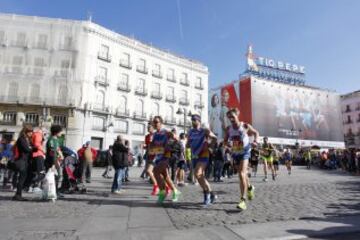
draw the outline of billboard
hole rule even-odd
[[[226,116],[226,112],[232,108],[238,108],[240,111],[240,120],[252,124],[259,132],[261,136],[268,136],[273,143],[294,145],[298,141],[301,145],[308,146],[313,145],[339,147],[343,146],[342,122],[340,104],[340,96],[335,93],[312,88],[279,83],[251,77],[246,77],[245,79],[225,85],[219,88],[210,91],[209,98],[209,122],[211,130],[217,135],[219,139],[223,138],[226,127],[230,124]]]
[[[320,90],[277,83],[261,80],[252,80],[251,84],[252,102],[253,126],[259,131],[261,136],[267,136],[277,138],[286,138],[304,140],[332,141],[343,142],[342,125],[340,103],[340,97],[338,94]]]

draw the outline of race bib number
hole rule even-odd
[[[232,148],[232,152],[235,153],[241,153],[243,150],[243,142],[241,141],[233,141]]]
[[[155,146],[151,148],[150,151],[150,155],[160,155],[165,153],[165,151],[164,147],[157,147]]]

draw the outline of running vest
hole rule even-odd
[[[273,150],[272,146],[268,143],[267,144],[263,143],[262,148],[263,152],[263,156],[266,157],[270,157],[272,156],[272,152]]]
[[[149,150],[149,154],[153,156],[155,161],[159,161],[168,159],[170,156],[170,152],[168,148],[167,150],[167,145],[169,138],[169,134],[167,130],[163,129],[159,130],[161,131],[156,131],[153,135],[153,139]]]
[[[202,128],[198,129],[193,128],[189,131],[188,136],[188,140],[190,145],[192,157],[193,159],[202,158],[209,158],[208,144],[205,129]]]
[[[233,128],[233,126],[229,126],[228,131],[229,140],[230,140],[232,147],[232,155],[235,156],[242,155],[251,151],[251,146],[249,138],[243,123],[241,122],[240,121],[240,125],[237,129]]]

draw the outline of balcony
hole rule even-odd
[[[15,126],[16,124],[16,116],[17,116],[16,112],[8,112],[3,114],[3,118],[0,122],[0,125],[2,125]]]
[[[166,95],[166,101],[171,103],[175,103],[176,101],[176,97],[174,95],[170,94],[171,95]]]
[[[151,94],[151,96],[154,100],[155,99],[161,100],[163,98],[162,93],[157,91],[153,91]]]
[[[167,81],[171,82],[176,83],[176,77],[173,75],[167,75],[167,79],[166,77]]]
[[[179,104],[185,106],[189,106],[190,104],[189,99],[185,98],[180,98],[179,100]]]
[[[129,109],[117,109],[116,111],[116,115],[120,117],[128,117],[130,116],[130,112]]]
[[[187,79],[180,79],[180,84],[184,86],[190,86],[189,80]]]
[[[197,108],[201,109],[204,108],[204,103],[201,101],[197,101],[194,103],[194,107]]]
[[[101,60],[102,60],[109,63],[111,62],[111,56],[108,54],[101,54],[99,51],[98,53],[98,59]]]
[[[128,84],[126,84],[122,83],[124,84],[118,84],[117,89],[117,90],[125,92],[130,92],[131,90],[131,86]]]
[[[134,112],[133,114],[133,118],[139,120],[146,120],[146,113],[142,112]]]
[[[204,90],[204,86],[201,84],[197,84],[196,83],[195,88],[200,90]]]
[[[148,95],[148,94],[147,90],[143,88],[141,89],[142,88],[138,88],[135,90],[135,94],[140,96],[144,96],[143,97]]]
[[[160,79],[164,77],[163,76],[161,72],[162,71],[154,70],[152,72],[152,76]]]
[[[140,66],[138,65],[136,69],[137,72],[144,74],[148,74],[148,69],[144,66]]]
[[[15,40],[11,42],[11,46],[16,47],[18,47],[25,48],[29,46],[26,41],[20,40]]]
[[[122,68],[132,69],[132,65],[129,61],[125,60],[120,60],[119,66],[124,67]]]
[[[165,117],[165,121],[164,119],[165,124],[170,125],[176,125],[176,118],[174,117],[170,117],[169,116]]]
[[[109,80],[108,79],[103,77],[104,76],[99,76],[95,77],[95,86],[99,86],[108,87],[109,85],[108,81],[109,83]]]

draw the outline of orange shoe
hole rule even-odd
[[[154,196],[158,195],[159,191],[159,188],[156,184],[155,186],[154,184],[153,189],[151,193],[152,196]]]

